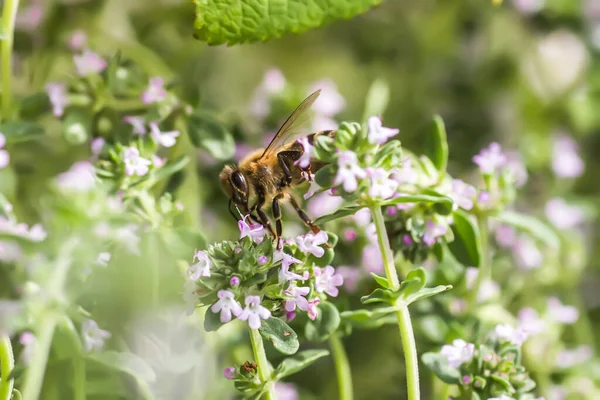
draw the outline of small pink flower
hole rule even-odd
[[[314,148],[309,142],[308,137],[302,137],[304,138],[298,139],[298,143],[302,145],[303,149],[303,154],[294,164],[299,166],[301,168],[305,169],[310,166],[311,160],[313,154]]]
[[[73,58],[78,75],[83,76],[87,76],[92,74],[96,74],[102,72],[107,66],[107,62],[97,54],[89,50],[85,50],[81,55],[74,55]]]
[[[482,149],[480,153],[472,158],[473,162],[478,165],[480,169],[483,174],[493,174],[498,172],[502,166],[504,167],[507,161],[506,155],[502,151],[501,146],[496,142],[490,144],[488,148]]]
[[[154,156],[153,161],[153,165],[155,168],[159,168],[163,167],[166,163],[167,159],[156,156]]]
[[[238,317],[238,319],[243,320],[247,320],[248,324],[251,329],[259,329],[261,325],[261,319],[265,320],[271,318],[271,312],[266,308],[260,304],[260,296],[247,296],[245,299],[246,306],[242,312]]]
[[[232,276],[234,277],[231,277],[230,282],[229,280],[230,286],[234,287],[239,286],[240,282],[240,278],[236,276]]]
[[[510,174],[513,180],[516,187],[522,187],[527,181],[528,177],[528,173],[524,162],[522,157],[520,153],[516,151],[511,151],[505,153],[507,161],[505,167]]]
[[[258,257],[257,261],[259,265],[264,265],[268,262],[268,258],[264,255],[262,255]]]
[[[300,236],[296,237],[297,246],[299,250],[305,253],[309,253],[317,257],[322,257],[326,251],[320,246],[327,243],[328,239],[328,235],[325,231],[321,231],[316,234],[310,232],[305,235]]]
[[[284,90],[286,84],[286,80],[281,70],[277,68],[271,68],[265,72],[262,82],[260,86],[261,90],[270,95],[277,94]]]
[[[103,349],[105,340],[109,339],[112,336],[110,332],[103,330],[99,328],[97,323],[90,319],[86,319],[88,320],[83,321],[82,328],[82,334],[84,341],[84,346],[87,351],[100,351]]]
[[[477,191],[475,187],[466,183],[459,179],[454,179],[452,182],[452,191],[449,195],[454,201],[455,207],[459,207],[467,210],[471,210],[474,204],[473,200],[474,200],[477,195]]]
[[[36,344],[37,344],[37,339],[32,332],[27,331],[22,333],[19,337],[19,342],[23,347],[21,355],[21,359],[25,365],[29,365],[34,357]]]
[[[125,173],[127,176],[131,176],[135,175],[139,176],[143,176],[149,172],[149,166],[153,163],[146,159],[141,157],[139,151],[136,147],[126,147],[123,152],[123,158],[125,165]]]
[[[357,267],[345,266],[340,266],[336,268],[337,273],[343,278],[343,286],[347,293],[354,293],[358,289],[358,285],[360,280],[362,276],[361,270]]]
[[[533,308],[527,307],[520,310],[517,317],[518,318],[519,326],[526,332],[530,335],[535,335],[539,334],[543,332],[548,328],[546,323]]]
[[[474,344],[468,343],[461,339],[455,339],[452,343],[452,345],[445,345],[441,347],[440,354],[446,358],[449,366],[453,368],[457,368],[464,363],[470,362],[472,360],[475,348]]]
[[[549,297],[547,303],[547,312],[550,317],[554,321],[566,324],[572,324],[576,322],[579,318],[579,311],[576,307],[564,305],[557,297]]]
[[[60,83],[51,83],[46,84],[46,91],[53,110],[53,116],[60,117],[64,114],[64,110],[67,104],[67,93],[65,85]]]
[[[378,246],[374,244],[366,245],[363,250],[362,259],[362,263],[365,268],[366,272],[380,273],[384,271],[383,260]]]
[[[343,237],[345,241],[351,242],[355,240],[357,240],[356,239],[358,235],[355,229],[353,228],[346,228],[343,232]]]
[[[513,0],[512,2],[516,10],[525,15],[530,15],[535,14],[542,10],[545,4],[545,0]]]
[[[337,286],[343,285],[344,280],[342,275],[336,273],[335,269],[331,266],[327,266],[323,269],[318,267],[314,267],[315,282],[315,289],[319,294],[324,292],[333,297],[336,297],[339,293]]]
[[[358,164],[358,160],[356,154],[353,152],[348,150],[339,153],[337,161],[338,166],[338,170],[333,183],[336,186],[341,184],[346,192],[350,193],[355,191],[358,187],[358,179],[366,178],[366,173]]]
[[[247,224],[246,220],[248,216],[244,216],[242,220],[238,221],[238,227],[240,231],[240,239],[243,239],[245,237],[249,237],[250,240],[256,243],[261,243],[264,239],[266,232],[264,228],[261,224]]]
[[[585,363],[593,357],[593,352],[592,348],[588,345],[581,345],[573,349],[566,349],[559,352],[556,357],[556,365],[562,369],[568,368]]]
[[[20,9],[16,16],[15,23],[16,28],[24,31],[31,32],[35,31],[40,25],[43,19],[44,15],[44,9],[40,1],[37,1],[27,7]]]
[[[308,302],[308,307],[307,311],[308,315],[309,318],[314,321],[317,318],[318,314],[318,306],[321,302],[320,298],[316,297]]]
[[[167,97],[167,93],[164,87],[164,80],[160,77],[151,77],[147,89],[142,93],[141,98],[144,104],[150,104],[162,101]]]
[[[393,137],[399,133],[399,129],[387,128],[382,126],[382,122],[380,118],[376,116],[373,116],[368,119],[368,141],[373,144],[377,144],[381,145],[385,143],[389,138]]]
[[[567,229],[571,229],[583,222],[585,217],[582,209],[576,206],[569,205],[564,199],[558,198],[553,198],[546,203],[545,210],[546,216],[555,227],[562,230]]]
[[[302,276],[293,272],[289,271],[290,265],[292,263],[300,263],[301,261],[296,259],[291,256],[284,254],[284,258],[280,269],[278,275],[278,279],[279,285],[287,281],[299,280],[303,281],[309,278],[308,273],[309,272],[305,272]],[[286,255],[288,259],[286,262]]]
[[[56,183],[59,189],[64,193],[75,192],[87,192],[94,188],[96,184],[96,172],[93,164],[88,161],[79,161],[72,165],[69,170],[58,175],[56,179]]]
[[[164,147],[169,148],[175,145],[176,141],[176,138],[180,135],[180,131],[171,131],[161,132],[156,122],[150,123],[151,132],[151,136],[156,143]]]
[[[286,383],[280,382],[276,382],[274,386],[276,396],[278,400],[299,400],[300,398],[298,392],[293,384]]]
[[[579,148],[576,142],[571,138],[565,135],[561,135],[555,141],[553,149],[552,168],[557,177],[562,178],[577,178],[583,174],[585,166],[583,161],[579,155]]]
[[[317,218],[323,215],[326,215],[333,212],[338,209],[343,202],[343,198],[339,196],[333,196],[327,192],[321,192],[312,197],[308,204],[307,209],[309,213],[313,218]]]
[[[432,246],[436,241],[440,237],[444,236],[447,231],[447,226],[440,224],[438,224],[432,221],[427,221],[426,226],[423,237],[423,242],[428,246]]]
[[[144,117],[140,116],[126,116],[122,119],[131,125],[132,125],[134,134],[144,135],[148,132],[147,131],[145,124],[146,124]]]
[[[85,46],[87,42],[87,34],[82,30],[75,30],[71,35],[69,39],[69,48],[74,51],[82,50]]]
[[[305,297],[310,292],[310,288],[306,287],[298,287],[293,285],[284,291],[284,295],[291,297],[291,299],[285,300],[284,309],[288,312],[293,312],[297,308],[304,311],[308,310],[308,301]]]
[[[419,178],[418,173],[414,168],[412,164],[412,160],[408,158],[404,158],[401,162],[401,167],[393,170],[391,178],[398,182],[399,185],[411,184],[415,184]]]
[[[524,236],[520,236],[515,242],[512,247],[512,252],[519,267],[526,270],[534,269],[540,267],[543,261],[543,256],[541,252],[534,241],[528,237]]]
[[[91,148],[92,155],[97,157],[102,151],[103,148],[105,143],[105,139],[101,137],[98,137],[92,140],[90,148]]]
[[[214,313],[220,313],[220,322],[225,323],[230,322],[232,318],[232,314],[237,317],[241,319],[240,316],[242,313],[242,308],[240,304],[236,301],[232,292],[225,290],[219,290],[217,294],[219,300],[211,306],[211,311]]]
[[[196,263],[192,265],[187,269],[187,275],[189,280],[196,281],[202,277],[211,277],[210,270],[211,262],[206,252],[202,251],[195,252],[195,254],[192,261]]]
[[[232,366],[231,366],[229,367],[228,367],[223,370],[223,375],[225,378],[230,380],[235,379],[235,378],[237,374],[236,368]]]
[[[501,339],[512,343],[519,346],[523,344],[528,338],[529,334],[521,327],[515,328],[508,324],[502,324],[496,326],[494,330],[495,334]]]
[[[382,168],[367,168],[366,172],[370,179],[369,196],[373,198],[387,199],[393,196],[395,192],[398,187],[398,182],[390,178],[390,172],[389,172]]]

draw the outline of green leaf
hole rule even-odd
[[[50,110],[50,102],[48,96],[45,92],[39,92],[28,96],[22,99],[19,106],[19,114],[20,118],[27,120],[36,118],[40,116]]]
[[[436,212],[442,215],[447,215],[452,211],[453,203],[451,198],[438,193],[432,190],[425,190],[426,194],[412,195],[402,196],[387,200],[381,203],[382,206],[389,205],[393,205],[403,203],[431,203],[435,208]]]
[[[368,310],[369,309],[362,309],[349,311],[345,311],[339,314],[341,318],[344,322],[348,321],[359,322],[365,322],[369,320],[374,318],[378,318],[392,313],[396,310],[395,307],[379,307]]]
[[[358,211],[365,207],[361,206],[350,206],[346,207],[343,207],[330,214],[317,218],[314,222],[316,225],[320,225],[330,221],[334,220],[348,216],[353,215]]]
[[[480,234],[477,224],[471,219],[467,213],[462,210],[456,210],[453,214],[454,223],[451,228],[454,234],[454,241],[448,244],[448,247],[458,261],[466,266],[470,266],[479,267],[481,262],[482,254],[482,248]]]
[[[190,159],[188,156],[181,156],[174,161],[169,163],[166,165],[158,169],[153,171],[151,176],[156,180],[160,180],[168,177],[182,170],[186,166]]]
[[[151,383],[156,380],[156,375],[154,371],[143,359],[132,353],[119,352],[113,351],[105,351],[88,356],[89,359],[96,361],[110,368],[124,372],[129,374],[144,382]]]
[[[315,180],[318,185],[324,188],[332,187],[335,176],[336,171],[334,165],[330,164],[322,168],[317,171],[315,175]]]
[[[455,384],[459,383],[461,377],[460,372],[456,369],[449,366],[446,357],[438,353],[424,353],[421,358],[422,362],[439,378],[444,382],[450,384]]]
[[[432,162],[438,171],[442,174],[446,172],[449,151],[448,149],[447,136],[443,120],[441,117],[436,115],[433,119],[431,128],[427,136],[427,141],[424,153]]]
[[[401,282],[399,290],[404,299],[411,295],[423,289],[426,283],[426,276],[425,271],[422,267],[411,270],[407,275],[406,279]]]
[[[415,293],[410,295],[405,298],[406,304],[410,304],[416,301],[427,298],[446,291],[452,289],[452,285],[441,285],[431,288],[424,288]]]
[[[280,352],[287,355],[295,354],[299,348],[299,341],[296,332],[280,319],[275,317],[272,317],[262,322],[259,331],[265,340],[270,340],[275,348]]]
[[[223,324],[220,320],[220,315],[219,313],[215,313],[210,310],[210,307],[207,307],[205,314],[204,321],[204,327],[205,331],[210,332],[215,331],[220,328]]]
[[[251,0],[194,0],[196,7],[196,16],[194,24],[196,38],[207,42],[212,45],[225,44],[229,45],[248,42],[264,41],[273,38],[278,38],[287,33],[293,33],[297,34],[310,29],[316,28],[340,19],[348,19],[365,12],[373,6],[380,4],[383,0],[355,0],[351,1],[331,0],[312,1],[300,0],[263,0],[259,2]]]
[[[205,112],[197,112],[190,116],[188,123],[188,132],[192,144],[196,147],[202,148],[209,152],[212,156],[219,160],[227,160],[233,157],[235,150],[235,143],[232,135],[226,126],[209,113]]]
[[[307,322],[305,329],[305,335],[307,339],[313,342],[318,343],[325,341],[333,333],[334,333],[339,326],[341,321],[339,312],[333,304],[329,302],[323,302],[318,305],[319,314],[316,320]]]
[[[387,278],[382,277],[372,272],[371,271],[371,275],[379,285],[386,289],[390,288],[389,287],[389,283],[387,279]]]
[[[380,79],[376,79],[370,87],[366,97],[365,108],[363,120],[366,123],[369,117],[374,116],[379,116],[383,115],[387,107],[389,100],[389,87],[387,83]]]
[[[545,243],[549,247],[553,249],[559,249],[560,245],[560,240],[555,231],[546,224],[534,217],[516,212],[512,211],[504,211],[499,214],[494,216],[502,222],[512,226],[519,230],[527,232],[537,239]]]
[[[401,292],[394,292],[389,289],[376,288],[370,295],[360,297],[363,304],[378,303],[382,303],[395,304],[396,299],[400,296]]]
[[[307,350],[300,352],[293,356],[285,359],[278,366],[274,373],[274,380],[278,380],[301,371],[321,358],[329,355],[329,351],[325,350],[318,350]]]
[[[6,139],[7,143],[12,144],[37,139],[44,134],[44,130],[40,125],[30,122],[15,121],[13,122],[7,122],[0,124],[0,132],[2,132]]]

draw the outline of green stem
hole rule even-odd
[[[407,382],[408,400],[419,400],[420,398],[419,376],[418,367],[418,359],[413,330],[407,303],[406,305],[403,301],[396,304],[398,308],[396,312],[398,319],[398,323],[400,331],[405,359]]]
[[[266,356],[262,338],[260,332],[256,329],[250,329],[250,337],[253,351],[258,370],[259,377],[262,383],[268,383],[265,387],[265,400],[276,400],[276,394],[272,382],[270,382],[271,378],[271,368]]]
[[[396,305],[397,309],[396,313],[402,342],[406,366],[407,384],[408,400],[420,400],[420,395],[418,365],[418,360],[413,329],[407,304],[400,300]],[[382,212],[380,207],[370,207],[374,221],[387,279],[391,290],[395,291],[399,289],[400,285],[398,275],[393,262],[393,253],[390,247]]]
[[[393,260],[393,254],[390,247],[381,207],[375,206],[370,208],[373,217],[376,229],[379,247],[380,249],[383,261],[386,277],[389,283],[389,286],[392,291],[398,290],[400,286],[398,275]]]
[[[473,310],[477,302],[477,296],[483,283],[491,278],[491,270],[489,248],[489,242],[488,221],[487,216],[479,216],[477,220],[478,224],[481,243],[481,262],[475,283],[472,289],[468,292],[467,299],[467,311],[469,312]]]
[[[14,34],[14,28],[19,0],[5,0],[4,3],[2,17],[2,32],[4,37],[1,43],[1,49],[2,89],[2,113],[3,119],[9,119],[11,115],[12,105],[12,54]]]
[[[353,394],[352,375],[348,359],[342,342],[340,338],[334,334],[330,336],[329,341],[337,376],[339,395],[338,400],[353,400]]]
[[[22,396],[24,400],[34,400],[38,399],[42,387],[44,375],[55,329],[62,317],[56,310],[48,310],[43,313],[39,324],[39,328],[36,332],[37,342],[33,358],[27,370],[22,392]],[[53,300],[63,295],[66,280],[71,263],[71,253],[77,244],[77,241],[71,239],[64,244],[62,250],[55,267],[54,273],[46,291],[49,299]]]
[[[0,336],[0,370],[3,378],[0,381],[0,400],[10,400],[12,395],[14,383],[13,379],[8,380],[7,378],[14,368],[14,358],[10,338],[7,334]]]
[[[59,328],[61,328],[67,335],[71,341],[72,348],[76,349],[76,353],[72,360],[73,376],[73,385],[74,389],[73,398],[75,400],[86,400],[86,373],[82,342],[78,333],[74,326],[73,322],[66,316],[64,316]]]

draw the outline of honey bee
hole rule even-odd
[[[295,164],[305,152],[303,147],[297,140],[304,135],[312,145],[319,135],[334,137],[336,130],[327,130],[305,135],[298,132],[299,118],[308,110],[318,97],[320,93],[320,89],[307,97],[294,111],[282,125],[268,146],[264,149],[259,149],[253,152],[240,161],[238,165],[225,166],[220,175],[221,185],[225,193],[229,198],[229,209],[234,218],[238,219],[230,206],[234,205],[240,213],[239,206],[249,219],[264,226],[276,240],[279,248],[282,233],[281,210],[280,202],[289,201],[305,224],[309,226],[314,233],[321,231],[312,221],[289,192],[289,190],[306,181],[312,179],[311,175],[326,164],[313,159],[305,169]],[[264,210],[265,205],[270,204],[276,228],[274,233],[271,223]]]

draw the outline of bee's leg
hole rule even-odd
[[[257,193],[257,202],[255,208],[258,215],[259,219],[263,226],[267,228],[270,234],[274,237],[276,236],[274,231],[268,218],[262,208],[265,203],[265,196],[263,191],[259,190]]]
[[[297,160],[301,157],[302,153],[298,151],[282,151],[277,154],[278,161],[280,166],[284,173],[284,180],[280,183],[280,187],[282,188],[290,186],[291,182],[292,182],[293,176],[290,169],[290,164]]]
[[[303,222],[311,228],[312,232],[316,234],[316,233],[320,232],[321,229],[313,223],[311,219],[308,216],[301,208],[295,199],[290,194],[290,202]]]
[[[274,197],[272,204],[272,210],[273,216],[275,220],[276,226],[277,242],[277,248],[279,251],[281,245],[280,241],[282,234],[281,209],[279,201],[284,198],[284,193],[280,193]]]

